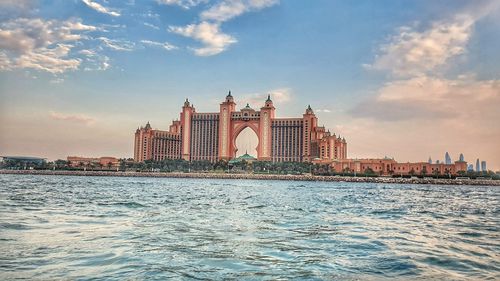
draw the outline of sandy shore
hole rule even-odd
[[[479,179],[475,180],[469,179],[462,179],[458,180],[450,179],[434,179],[428,178],[424,179],[412,178],[365,177],[326,176],[298,175],[293,175],[239,174],[213,173],[183,173],[175,172],[171,173],[151,172],[123,172],[101,171],[72,171],[58,170],[54,171],[50,170],[0,170],[0,174],[44,175],[84,176],[104,176],[127,177],[154,177],[177,178],[235,179],[266,180],[310,181],[339,182],[362,182],[385,183],[408,184],[425,184],[448,185],[473,185],[500,186],[500,181]]]

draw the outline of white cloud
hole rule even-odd
[[[84,71],[104,71],[110,68],[110,58],[104,55],[98,53],[94,50],[84,49],[77,52],[80,54],[85,56]]]
[[[70,70],[77,69],[81,61],[77,58],[70,58],[69,55],[74,46],[71,42],[77,42],[87,38],[81,32],[94,31],[98,28],[92,26],[83,24],[79,21],[73,20],[64,21],[20,18],[5,22],[0,24],[0,69],[6,70],[10,70],[18,68],[28,68],[55,73],[61,73]]]
[[[61,73],[69,70],[73,70],[77,69],[80,64],[80,59],[76,58],[68,58],[68,54],[73,46],[65,44],[59,44],[52,48],[41,48],[36,52],[24,54],[16,59],[16,67],[23,68],[30,68],[42,71],[45,71],[53,73]]]
[[[198,24],[192,24],[182,27],[170,26],[169,31],[183,36],[192,38],[199,41],[205,45],[202,47],[196,48],[192,48],[197,56],[209,56],[217,54],[225,50],[232,44],[236,43],[237,41],[233,36],[228,35],[221,32],[219,24],[206,22],[202,22]]]
[[[441,119],[453,119],[465,123],[470,118],[480,119],[486,122],[493,116],[500,117],[496,112],[500,112],[497,108],[500,104],[500,80],[477,80],[473,77],[463,76],[454,79],[450,79],[424,76],[409,79],[388,82],[380,88],[376,96],[360,103],[349,112],[355,116],[372,118],[372,119],[398,122],[411,119],[431,119],[436,122]]]
[[[279,0],[223,0],[212,6],[200,14],[201,22],[184,26],[170,26],[168,31],[187,37],[189,37],[201,42],[205,46],[201,47],[190,47],[197,56],[210,56],[218,54],[226,50],[231,45],[237,42],[237,39],[230,35],[224,33],[219,29],[222,23],[247,12],[259,10],[279,3]],[[177,3],[185,1],[173,0],[159,0],[159,2]]]
[[[110,66],[109,60],[110,61],[109,57],[105,56],[101,56],[99,61],[99,65],[97,69],[98,70],[104,71],[108,69]]]
[[[94,2],[90,0],[82,0],[82,2],[86,4],[89,7],[100,13],[102,13],[110,15],[116,17],[120,16],[120,13],[115,10],[108,8],[107,8],[96,2]]]
[[[97,54],[96,53],[94,50],[84,49],[85,50],[81,50],[77,53],[79,53],[83,55],[89,56],[93,56]]]
[[[258,107],[263,106],[269,94],[274,104],[282,104],[290,102],[292,99],[292,92],[290,88],[277,88],[279,89],[274,89],[267,92],[255,93],[242,95],[241,100],[242,104],[248,103],[254,106]]]
[[[54,120],[66,121],[76,123],[81,123],[86,125],[90,125],[96,122],[96,119],[87,115],[83,114],[67,114],[51,111],[49,113],[49,117]]]
[[[225,0],[216,4],[207,10],[203,11],[201,15],[202,20],[210,20],[218,22],[223,22],[227,21],[244,13],[261,9],[272,6],[280,2],[277,0]]]
[[[102,37],[96,38],[101,41],[109,48],[113,50],[120,51],[132,51],[134,48],[134,44],[135,43],[124,40],[115,39],[111,39],[104,37]]]
[[[177,49],[179,48],[167,42],[164,42],[164,43],[148,40],[141,40],[141,44],[142,43],[145,45],[156,47],[160,47],[168,51]]]
[[[203,3],[207,3],[209,1],[207,0],[157,0],[157,3],[167,5],[175,5],[181,7],[185,9],[189,9],[193,7],[197,6]]]
[[[160,29],[159,27],[153,24],[152,24],[145,22],[142,24],[144,25],[151,28],[158,30]]]
[[[280,89],[275,89],[268,92],[269,96],[270,95],[272,100],[278,103],[286,103],[291,101],[292,97],[292,92],[290,88],[278,88]]]
[[[453,100],[466,99],[472,101],[486,100],[500,96],[500,80],[494,80],[478,81],[473,77],[465,76],[461,76],[455,79],[448,79],[424,76],[420,76],[405,80],[392,81],[387,83],[379,90],[378,101],[402,101],[413,102],[440,103],[446,101],[447,104]]]
[[[325,113],[331,113],[332,111],[328,109],[316,109],[315,111],[319,113],[322,113],[320,112]]]
[[[364,66],[371,69],[387,71],[396,76],[405,77],[427,74],[435,71],[440,67],[449,62],[449,59],[466,52],[466,45],[471,35],[474,22],[473,17],[466,15],[460,15],[451,20],[438,22],[433,23],[429,29],[420,32],[415,30],[415,28],[406,26],[399,29],[399,33],[391,38],[389,43],[381,46],[373,64]]]

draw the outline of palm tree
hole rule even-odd
[[[437,179],[439,175],[439,170],[437,169],[436,169],[431,173],[435,176],[436,176]]]
[[[408,173],[412,176],[414,176],[416,172],[415,172],[414,168],[411,168],[410,172]]]
[[[124,171],[125,169],[126,171],[126,159],[122,158],[120,159],[119,160],[119,166],[120,170]]]
[[[427,173],[427,170],[426,166],[424,166],[421,171],[421,175],[425,177]]]

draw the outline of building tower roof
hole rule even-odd
[[[310,105],[309,104],[306,110],[306,114],[313,114],[314,113]]]

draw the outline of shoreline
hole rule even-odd
[[[167,178],[187,178],[210,179],[234,179],[257,180],[308,181],[333,182],[347,182],[370,183],[412,184],[452,185],[494,186],[500,186],[500,181],[496,180],[472,179],[439,179],[427,178],[423,179],[417,178],[402,178],[380,177],[360,177],[336,176],[291,175],[263,174],[242,174],[210,173],[187,173],[173,172],[169,173],[165,172],[126,172],[104,171],[77,171],[55,170],[0,170],[0,174],[35,175],[49,175],[72,176],[93,176],[116,177],[144,177]]]

